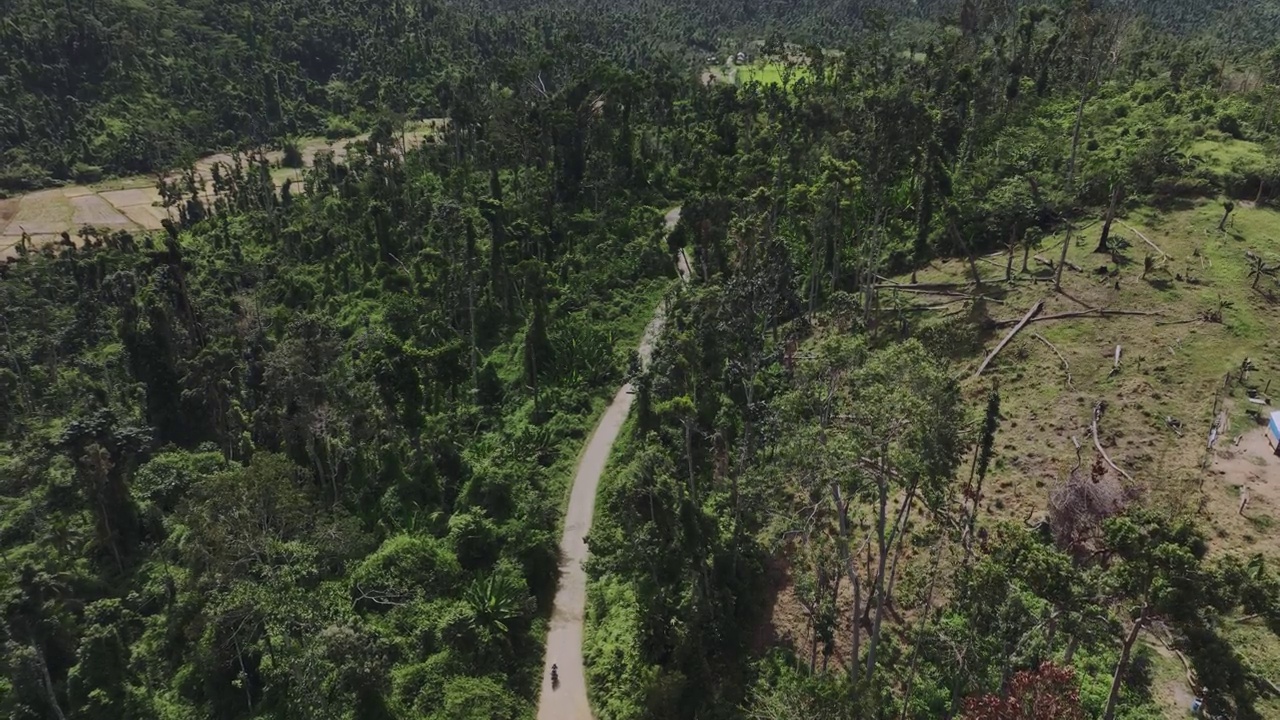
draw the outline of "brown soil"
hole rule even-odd
[[[0,233],[2,233],[9,222],[17,213],[19,205],[19,201],[16,197],[11,199],[4,199],[0,200]]]
[[[72,224],[77,227],[87,225],[98,227],[127,227],[132,224],[129,219],[102,197],[92,194],[86,194],[81,196],[71,197],[70,201],[74,210],[72,218]]]
[[[1270,530],[1280,519],[1280,458],[1275,455],[1263,425],[1244,432],[1237,439],[1225,438],[1220,442],[1206,480],[1207,515],[1212,519],[1216,533],[1225,545],[1246,548],[1253,551],[1275,554],[1274,543],[1262,542],[1271,534]],[[1241,498],[1249,499],[1242,514],[1240,510]]]

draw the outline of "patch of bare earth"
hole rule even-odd
[[[1275,553],[1271,543],[1260,543],[1280,520],[1280,457],[1276,456],[1264,425],[1247,430],[1234,439],[1224,438],[1215,452],[1209,472],[1205,480],[1208,515],[1213,518],[1215,530],[1226,544],[1254,551]]]
[[[73,208],[72,225],[77,226],[89,225],[96,227],[128,227],[132,225],[128,218],[100,196],[92,194],[86,194],[69,198]]]
[[[15,198],[10,199],[0,199],[0,233],[3,233],[10,220],[17,214],[19,201]]]

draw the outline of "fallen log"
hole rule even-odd
[[[934,295],[946,297],[956,297],[973,299],[977,299],[983,296],[949,290],[937,289],[929,289],[929,286],[910,286],[890,284],[877,284],[874,289],[881,290],[891,290],[895,292],[902,292],[912,294]]]
[[[1043,308],[1044,304],[1044,300],[1039,300],[1030,308],[1024,316],[1011,331],[1007,333],[1003,339],[999,343],[984,360],[975,373],[974,377],[980,376],[996,356],[1022,328],[1026,326]]]
[[[1081,311],[1055,314],[1037,317],[1031,322],[1039,322],[1080,317],[1140,316],[1163,316],[1163,313],[1155,311],[1140,311],[1096,309]],[[1011,326],[1017,322],[1012,320],[996,321],[994,326],[998,328]]]
[[[1158,252],[1163,257],[1167,260],[1172,258],[1142,233],[1135,228],[1122,221],[1118,221],[1121,225],[1135,234],[1148,245]]]
[[[1052,350],[1062,363],[1064,371],[1066,375],[1067,385],[1069,388],[1074,389],[1072,376],[1071,376],[1069,364],[1065,358],[1054,345],[1038,333],[1033,333],[1033,336]]]
[[[1104,406],[1102,402],[1098,402],[1095,406],[1091,428],[1093,440],[1096,449],[1107,464],[1131,482],[1133,482],[1133,478],[1126,472],[1113,462],[1112,460],[1102,447],[1098,435],[1098,425]]]

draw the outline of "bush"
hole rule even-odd
[[[353,137],[359,134],[359,130],[354,123],[344,118],[336,117],[330,117],[326,122],[324,133],[325,138],[331,140],[335,140]]]
[[[80,162],[77,162],[72,169],[74,178],[77,183],[88,184],[98,182],[103,178],[103,171],[101,167]]]
[[[12,192],[24,192],[54,186],[57,182],[46,169],[30,163],[19,163],[11,165],[0,163],[0,190]]]
[[[367,611],[384,611],[395,604],[415,598],[430,598],[455,585],[461,575],[459,563],[451,551],[434,538],[399,535],[387,539],[379,549],[365,559],[351,575],[351,596],[359,609]]]
[[[301,146],[296,138],[286,138],[282,143],[281,147],[283,155],[281,163],[283,167],[296,169],[302,168],[304,164]]]
[[[1222,132],[1236,139],[1243,139],[1243,131],[1239,119],[1234,115],[1230,113],[1224,113],[1218,117],[1216,126]]]

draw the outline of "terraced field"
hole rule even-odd
[[[76,236],[80,228],[87,225],[108,230],[146,231],[160,229],[169,212],[162,206],[155,177],[135,176],[88,185],[71,185],[39,191],[0,201],[0,258],[16,255],[18,245],[25,232],[34,246],[57,241],[63,232]],[[318,152],[332,152],[336,158],[344,157],[350,144],[365,137],[333,141],[317,138],[307,139],[301,143],[304,166],[311,166]],[[406,147],[418,146],[442,125],[442,120],[427,120],[405,132],[404,141]],[[281,167],[283,152],[275,150],[264,153],[275,167],[272,178],[279,184],[289,177],[297,184],[302,178],[302,170]],[[232,155],[220,153],[200,159],[194,166],[198,176],[209,177],[215,165],[232,163]]]

